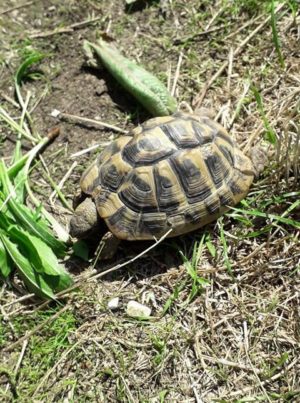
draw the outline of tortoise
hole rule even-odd
[[[131,136],[120,137],[105,148],[83,174],[80,181],[81,195],[75,204],[75,211],[70,223],[70,233],[72,237],[85,238],[96,232],[104,222],[116,240],[149,240],[161,237],[171,230],[167,237],[175,237],[200,228],[216,219],[246,196],[256,173],[253,163],[238,147],[224,128],[209,117],[207,112],[189,113],[177,112],[170,116],[152,118],[134,129]],[[110,258],[114,254],[118,241],[106,245],[106,252],[102,258]]]

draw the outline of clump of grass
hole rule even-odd
[[[266,140],[270,142],[271,144],[275,144],[277,140],[276,135],[276,134],[270,124],[266,115],[263,104],[262,98],[258,90],[255,85],[252,85],[252,91],[254,95],[257,105],[257,107],[260,113],[261,117],[262,118],[266,133]]]
[[[204,234],[199,242],[195,242],[193,250],[191,259],[188,259],[180,250],[180,253],[184,263],[184,267],[185,267],[191,281],[191,289],[189,295],[187,299],[187,303],[189,303],[198,295],[202,292],[204,288],[208,286],[210,283],[205,277],[199,276],[197,271],[198,267],[204,247],[205,243],[206,234]]]

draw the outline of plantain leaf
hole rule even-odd
[[[47,227],[44,222],[35,220],[33,215],[31,211],[26,206],[22,204],[17,202],[14,188],[8,177],[6,167],[2,159],[0,162],[0,183],[2,183],[2,188],[3,194],[5,198],[9,197],[7,204],[11,212],[20,225],[21,225],[30,233],[44,240],[45,243],[59,256],[63,256],[66,247],[65,247],[64,243],[56,239],[52,234]]]
[[[79,240],[73,244],[73,251],[75,256],[79,257],[85,261],[88,262],[89,260],[89,250],[88,246],[86,242],[82,240]]]
[[[26,170],[24,168],[20,170],[16,175],[13,182],[15,191],[16,193],[16,197],[18,201],[18,202],[23,203],[25,199],[26,189],[25,190],[25,185],[27,178]]]
[[[29,291],[34,293],[38,296],[44,299],[54,299],[55,297],[51,288],[43,278],[40,274],[35,271],[30,263],[30,261],[21,254],[16,244],[10,241],[10,239],[5,235],[4,231],[0,230],[0,238],[7,251],[17,268],[19,274],[22,279],[29,290]]]
[[[62,265],[58,261],[55,255],[51,249],[40,239],[30,234],[26,230],[20,229],[15,225],[8,228],[8,233],[12,241],[16,243],[22,247],[19,247],[22,254],[28,258],[34,267],[37,272],[41,273],[45,273],[51,276],[57,276],[61,277],[61,281],[67,286],[72,285],[72,279]]]
[[[3,243],[0,238],[0,276],[5,279],[8,277],[12,270],[12,263],[8,254],[7,253]]]
[[[83,47],[88,58],[91,58],[94,53],[96,54],[103,64],[116,80],[129,92],[154,116],[164,116],[169,115],[175,112],[177,108],[177,104],[175,99],[159,79],[137,64],[121,55],[118,50],[108,44],[104,41],[100,39],[96,45],[85,40]],[[96,66],[94,62],[92,66]]]

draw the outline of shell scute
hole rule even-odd
[[[171,237],[190,232],[216,219],[226,210],[240,201],[247,193],[254,177],[252,163],[237,147],[224,128],[208,118],[187,114],[178,113],[172,116],[151,119],[132,131],[133,137],[124,136],[114,142],[104,150],[83,176],[81,182],[82,190],[93,197],[100,215],[114,234],[121,239],[133,240],[138,239],[149,239],[162,236],[172,227]]]

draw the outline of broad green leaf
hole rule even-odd
[[[0,231],[0,238],[16,267],[20,276],[23,280],[29,291],[34,292],[38,296],[45,299],[54,299],[55,297],[51,288],[50,287],[40,274],[35,271],[30,263],[30,261],[21,254],[16,244],[10,241],[9,239],[1,229]]]
[[[3,211],[4,209],[1,211],[0,209],[0,228],[1,228],[5,231],[7,231],[10,226],[15,224],[15,222],[12,217],[7,214],[7,212]]]
[[[5,198],[10,196],[7,204],[11,212],[14,216],[17,222],[33,235],[34,235],[44,240],[47,245],[52,248],[55,253],[60,256],[64,255],[65,249],[65,245],[54,237],[48,228],[39,221],[37,221],[33,218],[34,216],[30,210],[23,204],[17,202],[16,198],[15,191],[9,179],[3,159],[0,163],[0,182],[2,183],[2,187],[3,194]]]
[[[58,261],[55,255],[51,249],[40,239],[28,233],[27,231],[20,229],[16,226],[11,226],[8,231],[8,233],[12,241],[17,243],[20,247],[19,248],[23,255],[27,257],[30,261],[35,270],[40,273],[44,273],[50,276],[54,276],[59,277],[59,288],[62,289],[66,288],[72,284],[72,280],[70,276],[64,268]]]
[[[18,202],[23,203],[24,203],[26,193],[25,184],[28,178],[27,179],[27,174],[25,169],[24,168],[18,172],[15,177],[13,182],[16,195]]]
[[[8,218],[12,220],[14,220],[13,216],[9,210],[7,206],[7,201],[6,203],[5,198],[2,192],[0,190],[0,214],[4,214],[6,218]]]
[[[12,266],[11,261],[8,254],[7,253],[3,243],[0,238],[0,276],[1,276],[5,279],[8,277],[12,270]]]
[[[96,45],[87,41],[84,42],[83,48],[88,58],[91,58],[95,53],[102,63],[117,81],[121,85],[129,92],[154,116],[164,116],[169,115],[175,112],[177,108],[177,104],[175,99],[159,79],[137,64],[121,55],[117,49],[100,39]]]
[[[88,261],[89,249],[87,245],[83,240],[79,240],[73,244],[73,251],[75,256],[79,257],[85,261]]]

